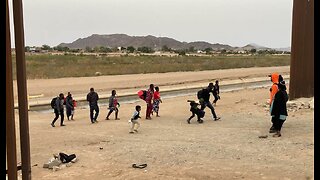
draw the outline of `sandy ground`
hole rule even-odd
[[[82,179],[86,180],[105,179],[217,179],[310,179],[314,173],[314,109],[300,109],[295,112],[289,112],[289,116],[282,129],[282,138],[273,138],[268,132],[270,125],[270,115],[264,106],[269,96],[268,88],[260,88],[222,93],[216,107],[216,114],[222,117],[222,121],[212,121],[211,112],[207,108],[204,124],[198,124],[195,118],[188,125],[186,120],[190,115],[188,99],[195,100],[196,96],[187,96],[164,99],[160,107],[160,117],[155,117],[151,120],[144,120],[146,104],[141,100],[135,103],[121,104],[119,115],[120,121],[115,121],[112,113],[110,121],[104,120],[107,113],[107,106],[100,106],[99,124],[91,124],[89,118],[89,112],[87,108],[76,109],[75,121],[65,121],[66,127],[60,127],[58,119],[55,129],[50,126],[54,113],[29,111],[30,128],[31,160],[32,165],[38,164],[32,167],[32,179]],[[70,167],[66,167],[58,171],[53,171],[41,167],[54,153],[63,152],[67,154],[76,154],[79,160]],[[136,104],[142,105],[142,113],[141,126],[138,133],[130,134],[128,120],[132,114]],[[147,167],[143,169],[137,169],[130,167],[134,163],[140,164],[147,163]],[[257,138],[261,135],[268,135],[268,138]],[[230,69],[229,74],[234,75]],[[87,87],[92,85],[90,81]],[[17,131],[19,130],[17,121]]]

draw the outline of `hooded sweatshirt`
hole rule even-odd
[[[273,84],[270,89],[270,100],[269,102],[271,106],[274,96],[278,91],[279,75],[278,73],[273,73],[271,76],[271,80],[273,83]]]

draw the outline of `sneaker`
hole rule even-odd
[[[52,127],[56,127],[55,126],[52,122],[51,125]]]
[[[138,130],[133,130],[136,132],[138,132]]]
[[[110,119],[106,117],[105,120],[110,120]]]
[[[276,132],[273,136],[274,137],[281,137],[281,133],[280,132]]]
[[[115,120],[120,120],[120,118],[116,118]]]
[[[132,132],[128,132],[131,134],[135,133],[131,131]]]
[[[222,117],[218,117],[214,118],[214,121],[220,120],[221,118]]]
[[[65,124],[61,124],[60,126],[67,126]]]
[[[274,129],[271,129],[270,128],[269,133],[275,133],[278,132]]]

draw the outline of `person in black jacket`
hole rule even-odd
[[[56,99],[54,109],[55,117],[52,122],[51,125],[52,127],[56,127],[55,126],[54,124],[59,117],[60,115],[61,119],[60,126],[66,126],[63,124],[64,118],[64,105],[63,107],[64,101],[64,94],[62,93],[60,93],[58,97]]]
[[[73,99],[71,94],[69,91],[68,94],[66,98],[66,109],[67,119],[70,120],[69,116],[70,117],[71,115],[71,120],[73,120],[73,117],[72,112],[74,109]]]
[[[189,125],[191,120],[196,114],[197,116],[197,122],[199,123],[203,123],[203,120],[200,118],[203,118],[205,114],[205,112],[197,107],[201,104],[194,102],[196,101],[190,100],[186,101],[189,102],[190,102],[190,110],[192,114],[187,120],[187,122]]]
[[[212,104],[216,105],[216,102],[220,99],[220,95],[218,94],[220,94],[219,89],[219,82],[220,81],[216,80],[213,88],[213,93],[212,91],[214,98],[214,100]]]
[[[288,95],[286,91],[286,88],[285,81],[280,81],[282,82],[278,83],[278,92],[275,94],[274,99],[271,106],[271,115],[273,120],[273,124],[275,131],[275,135],[274,133],[273,137],[280,137],[281,135],[281,131],[280,133],[283,124],[285,121],[287,116],[288,116],[286,104],[288,100]]]
[[[210,91],[212,94],[213,90],[213,86],[214,87],[213,83],[209,83],[208,87],[203,89],[202,90],[200,98],[198,95],[198,98],[201,105],[201,110],[203,110],[207,107],[209,107],[213,116],[214,121],[219,120],[220,118],[219,116],[218,118],[216,114],[213,106],[209,100],[210,100]]]
[[[97,118],[99,114],[99,109],[98,102],[99,98],[98,94],[94,91],[94,88],[90,88],[90,92],[87,94],[87,98],[86,98],[89,103],[90,111],[90,117],[91,123],[99,122],[97,120]],[[94,113],[95,110],[95,115]]]

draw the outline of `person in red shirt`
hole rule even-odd
[[[155,112],[157,117],[161,117],[159,115],[159,104],[163,102],[162,101],[160,95],[159,88],[157,85],[155,88],[153,103],[153,112]]]

